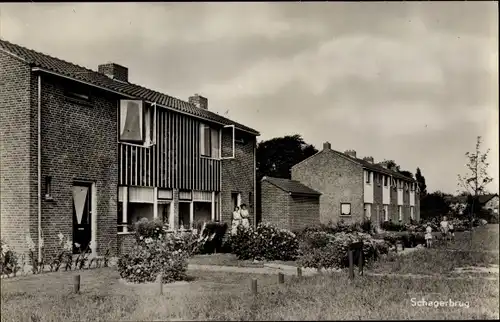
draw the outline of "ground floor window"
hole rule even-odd
[[[389,221],[389,207],[388,205],[384,205],[383,208],[384,217],[384,221]]]
[[[369,220],[370,218],[371,220],[371,204],[367,203],[365,203],[364,206],[364,210],[365,218]]]
[[[349,203],[341,203],[341,216],[350,216],[351,214],[351,204]]]
[[[412,205],[410,208],[410,217],[413,221],[415,219],[414,216],[414,208]]]
[[[403,211],[402,207],[403,208],[402,206],[398,206],[398,217],[399,221],[402,221],[403,217]]]

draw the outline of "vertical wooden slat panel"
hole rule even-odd
[[[166,187],[170,187],[169,183],[168,182],[169,160],[168,156],[169,150],[168,141],[170,138],[169,130],[170,128],[168,122],[168,116],[167,112],[165,112],[163,118],[163,125],[164,133],[163,142],[164,152],[162,157],[165,159],[163,159],[164,175],[164,186]]]
[[[190,126],[190,141],[189,139],[190,145],[190,159],[189,157],[190,173],[189,177],[190,179],[190,189],[194,191],[193,182],[194,184],[193,167],[194,156],[193,158],[194,153],[193,149],[194,147],[195,137],[193,132],[194,126],[194,121],[195,120],[191,119]]]
[[[156,178],[156,186],[159,187],[163,187],[162,182],[163,177],[162,164],[161,162],[163,154],[162,136],[163,136],[162,118],[162,114],[157,111],[158,122],[157,127],[157,153],[158,155],[156,161],[157,166],[155,178]]]
[[[174,119],[174,129],[175,129],[174,133],[175,133],[173,138],[174,142],[174,159],[173,157],[174,165],[174,186],[175,188],[179,188],[178,175],[178,171],[179,161],[178,163],[179,157],[178,141],[179,136],[178,129],[178,115],[175,114],[173,115]]]
[[[135,161],[134,169],[135,167],[134,185],[138,185],[138,159],[139,161],[138,154],[138,149],[135,145],[134,147],[134,152],[135,158],[134,163]]]
[[[170,111],[167,115],[168,121],[168,132],[167,132],[169,136],[168,141],[168,156],[167,160],[168,164],[168,184],[170,188],[173,188],[172,175],[172,127],[172,123],[171,114]]]
[[[180,163],[180,186],[184,189],[186,188],[185,183],[185,166],[186,168],[185,160],[185,156],[186,152],[185,145],[186,140],[185,135],[185,127],[186,123],[185,122],[186,118],[185,118],[181,115],[179,115],[180,125],[180,131],[179,142],[181,154]]]

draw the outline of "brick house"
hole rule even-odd
[[[5,41],[0,39],[1,127],[1,237],[19,252],[27,251],[26,236],[30,235],[39,248],[40,237],[44,239],[45,253],[55,253],[59,232],[84,246],[91,242],[92,252],[98,254],[110,247],[113,254],[120,253],[132,240],[131,225],[142,217],[163,219],[172,229],[182,225],[189,228],[198,220],[229,221],[235,204],[248,203],[252,222],[254,213],[256,177],[255,172],[255,155],[257,131],[212,112],[208,109],[208,99],[198,95],[191,96],[188,102],[130,83],[127,68],[113,63],[102,64],[94,71]]]
[[[319,223],[319,207],[320,193],[304,185],[298,181],[280,178],[267,177],[263,177],[261,181],[261,187],[262,195],[261,199],[262,215],[262,221],[272,223],[282,229],[297,230]]]
[[[347,222],[360,222],[365,218],[369,219],[374,223],[379,224],[384,221],[403,222],[409,222],[411,218],[415,220],[420,220],[420,202],[418,186],[416,181],[388,168],[386,163],[375,164],[372,157],[366,157],[362,159],[356,158],[356,151],[350,150],[343,153],[331,149],[330,143],[326,142],[323,146],[323,150],[297,164],[292,167],[292,179],[300,182],[313,189],[322,193],[320,200],[320,219],[322,223],[336,222],[341,219]]]

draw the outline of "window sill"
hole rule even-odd
[[[215,158],[207,156],[200,155],[200,158],[212,160],[221,160],[221,158]]]
[[[125,145],[133,146],[137,147],[146,148],[150,148],[156,145],[156,143],[142,144],[142,145],[140,144],[132,143],[118,140],[117,143]]]
[[[347,214],[342,214],[339,216],[344,217],[351,217],[351,214],[345,215]]]
[[[130,235],[136,233],[133,231],[130,231],[126,232],[117,232],[118,235]]]

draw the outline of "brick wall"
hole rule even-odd
[[[117,118],[116,98],[97,90],[92,90],[93,103],[87,105],[67,100],[63,95],[64,86],[71,86],[69,81],[43,75],[42,80],[42,176],[52,176],[52,193],[53,201],[42,201],[42,226],[46,249],[46,254],[54,252],[58,240],[56,235],[60,232],[67,236],[72,236],[72,224],[73,208],[72,187],[75,180],[94,181],[96,189],[97,217],[97,252],[103,252],[110,246],[113,254],[116,249],[117,219],[117,203],[118,155],[116,138]],[[45,195],[45,180],[42,180],[43,186],[42,191]]]
[[[374,181],[374,202],[372,208],[372,214],[371,219],[372,223],[378,225],[384,220],[383,215],[383,176],[377,173],[375,178]],[[379,175],[380,177],[380,183],[378,180]]]
[[[299,230],[304,228],[308,226],[317,225],[320,221],[320,197],[316,196],[292,196],[288,195],[289,213],[289,230]]]
[[[266,222],[271,223],[283,229],[289,229],[290,218],[289,217],[289,196],[286,192],[272,184],[264,180],[260,182],[261,186],[262,196],[261,202],[262,212],[262,222]]]
[[[16,252],[23,252],[27,251],[26,235],[30,234],[30,205],[32,191],[30,187],[30,173],[32,164],[31,157],[34,157],[36,163],[36,155],[30,156],[31,149],[30,140],[32,128],[36,131],[37,122],[31,124],[31,94],[30,90],[31,76],[29,66],[17,59],[0,51],[0,167],[0,188],[1,238],[7,242]],[[37,235],[36,230],[31,235],[34,240]],[[36,201],[36,190],[34,197]]]
[[[221,181],[221,220],[230,223],[232,218],[233,206],[231,202],[231,192],[239,192],[241,195],[241,203],[246,203],[250,217],[250,224],[254,226],[254,220],[255,206],[253,200],[249,200],[250,196],[254,199],[254,153],[254,149],[256,145],[256,137],[252,135],[243,133],[236,130],[237,136],[243,137],[246,143],[235,143],[235,158],[222,160],[221,171],[222,180]],[[231,135],[223,131],[222,140],[222,155],[226,155],[226,153],[232,149],[232,142]]]
[[[362,221],[364,214],[363,191],[363,170],[361,166],[330,150],[325,150],[313,156],[296,165],[292,169],[292,179],[297,180],[315,190],[322,193],[320,200],[320,218],[321,222],[326,223],[330,221],[337,222],[340,218],[340,203],[351,203],[351,216],[341,217],[345,222]]]
[[[124,234],[118,234],[117,237],[117,255],[125,254],[126,253],[132,248],[135,243],[135,234],[131,233],[128,233]]]

